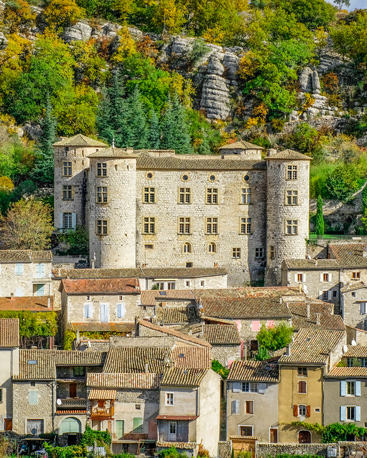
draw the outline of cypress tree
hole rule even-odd
[[[148,138],[149,148],[154,149],[159,149],[160,147],[160,134],[159,121],[158,116],[155,110],[153,110],[151,114],[149,129],[149,136]]]
[[[129,133],[128,146],[133,148],[140,149],[148,148],[149,127],[147,121],[147,119],[144,107],[140,97],[140,93],[138,87],[136,87],[133,92],[128,98],[129,114]]]
[[[191,139],[186,115],[186,111],[182,104],[181,104],[177,95],[175,95],[172,100],[168,100],[167,108],[162,121],[162,134],[161,147],[167,149],[175,149],[176,153],[181,154],[189,154],[192,152]]]
[[[109,144],[111,144],[114,137],[114,130],[113,126],[111,122],[112,112],[112,106],[108,91],[105,86],[102,90],[102,98],[98,108],[96,119],[96,125],[99,136],[102,140]]]
[[[321,238],[324,234],[324,226],[323,207],[323,200],[321,196],[322,195],[319,195],[317,201],[316,223],[316,232],[317,236],[321,236]]]

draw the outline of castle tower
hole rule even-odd
[[[125,150],[112,147],[94,153],[89,156],[90,164],[88,175],[88,209],[89,231],[89,242],[90,260],[95,259],[95,267],[110,268],[136,268],[136,160],[137,156],[133,154],[133,150]]]
[[[306,259],[306,241],[309,236],[309,186],[310,158],[300,153],[291,150],[287,150],[277,153],[270,150],[267,160],[267,264],[265,282],[267,286],[281,285],[281,269],[282,261],[287,258],[295,258]]]
[[[79,134],[73,137],[64,139],[54,144],[54,227],[60,230],[75,229],[76,225],[85,225],[86,219],[85,207],[86,197],[86,170],[89,166],[89,155],[107,147],[105,144],[93,139]]]

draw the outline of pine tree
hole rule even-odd
[[[168,100],[167,108],[163,118],[161,127],[162,131],[161,147],[165,149],[174,149],[179,154],[190,154],[192,151],[191,141],[185,109],[182,104],[181,104],[177,95],[175,95],[172,100]]]
[[[323,200],[321,196],[322,195],[319,195],[317,201],[316,223],[316,232],[317,236],[323,236],[324,234],[324,226],[323,207]]]
[[[140,93],[138,87],[136,87],[133,92],[128,98],[129,118],[129,133],[128,146],[137,149],[143,149],[149,147],[148,142],[149,132],[149,128],[145,111],[143,104],[141,100]]]
[[[102,98],[100,103],[98,109],[96,117],[96,125],[99,136],[102,140],[110,144],[112,143],[114,136],[114,130],[111,122],[112,110],[112,106],[108,90],[105,86],[102,90]]]
[[[46,100],[44,117],[41,123],[42,132],[38,144],[38,151],[37,158],[35,162],[35,168],[33,174],[33,178],[37,181],[43,184],[52,184],[54,176],[54,153],[53,144],[56,139],[56,120],[52,114],[52,108],[49,96],[47,96]]]
[[[153,110],[151,114],[149,129],[149,136],[148,138],[149,148],[154,149],[159,149],[160,147],[160,134],[159,121],[158,116],[155,110]]]

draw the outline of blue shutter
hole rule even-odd
[[[61,211],[59,214],[59,229],[63,229],[63,214]]]
[[[241,390],[241,383],[239,382],[233,382],[232,385],[232,391],[235,392],[240,392]]]
[[[19,263],[16,263],[15,267],[15,271],[16,275],[22,275],[23,273],[23,264]]]
[[[85,304],[84,307],[84,317],[87,318],[92,318],[93,311],[92,304]]]
[[[356,406],[356,421],[360,421],[361,419],[361,408],[360,406]]]
[[[346,381],[341,381],[340,384],[340,396],[346,396]]]
[[[231,413],[234,414],[239,414],[239,400],[234,400],[233,402],[232,400],[231,407]]]
[[[341,406],[340,409],[340,421],[346,421],[346,406]]]
[[[32,405],[37,405],[38,403],[38,391],[29,391],[29,404]]]
[[[355,395],[357,396],[361,396],[361,381],[356,381],[355,384]]]
[[[76,228],[76,213],[72,213],[72,229],[75,230]]]
[[[121,303],[117,304],[117,318],[123,318],[125,317],[126,309],[125,304]]]

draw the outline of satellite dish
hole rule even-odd
[[[357,344],[355,340],[354,339],[351,341],[351,345],[353,346],[356,346]]]
[[[62,403],[61,399],[57,399],[56,404],[57,402],[57,404],[59,407]]]
[[[348,351],[348,347],[349,346],[345,345],[343,347],[343,353],[346,353]]]

